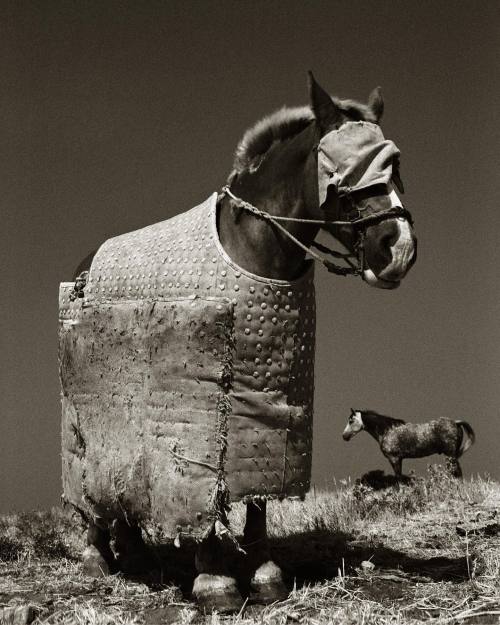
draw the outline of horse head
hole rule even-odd
[[[370,94],[367,106],[347,100],[340,101],[333,98],[321,88],[310,72],[309,81],[311,106],[315,119],[317,154],[314,164],[317,168],[317,176],[310,176],[310,180],[317,180],[310,202],[315,203],[314,212],[327,222],[323,227],[342,243],[352,254],[357,256],[360,265],[359,270],[365,282],[378,288],[392,289],[398,286],[415,261],[417,240],[414,233],[410,213],[404,209],[395,189],[404,192],[399,172],[399,151],[393,142],[385,139],[379,125],[384,105],[379,87]]]
[[[364,429],[364,424],[362,418],[362,414],[360,410],[355,410],[351,408],[351,413],[347,423],[343,432],[343,439],[348,441],[359,432]]]

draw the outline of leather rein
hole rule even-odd
[[[314,259],[324,265],[329,272],[343,276],[350,275],[357,276],[363,274],[364,266],[364,238],[368,227],[394,217],[404,217],[413,226],[413,220],[410,212],[403,207],[397,206],[385,210],[363,215],[358,208],[358,216],[351,220],[325,220],[298,218],[272,215],[258,208],[233,194],[228,185],[224,185],[221,190],[221,195],[230,197],[237,206],[274,225],[285,235]],[[324,254],[344,260],[348,266],[340,265],[326,258],[305,245],[285,228],[280,222],[294,222],[330,226],[350,226],[359,232],[354,254],[338,252],[314,241],[312,245]],[[350,197],[346,193],[343,197]]]

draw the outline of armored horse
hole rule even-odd
[[[225,186],[195,208],[163,222],[105,241],[76,281],[60,284],[60,374],[62,389],[62,455],[64,500],[77,509],[88,525],[88,546],[83,555],[85,572],[95,575],[133,570],[146,561],[145,535],[166,537],[179,546],[188,537],[197,541],[194,597],[204,609],[237,610],[244,602],[227,554],[227,542],[246,553],[250,585],[258,601],[275,601],[286,593],[281,571],[271,558],[266,531],[266,501],[306,495],[310,483],[314,381],[315,303],[313,276],[315,260],[336,275],[358,275],[368,286],[396,289],[417,258],[412,219],[395,192],[402,190],[397,146],[383,136],[379,123],[384,108],[380,89],[373,90],[366,104],[333,98],[309,75],[310,106],[278,110],[247,131],[237,147],[233,168]],[[247,504],[244,537],[233,536],[228,520],[229,505],[238,500]],[[314,241],[321,228],[334,236],[348,251],[338,252]]]

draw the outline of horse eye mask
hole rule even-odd
[[[379,125],[367,122],[346,122],[337,130],[331,131],[322,138],[318,147],[318,171],[319,203],[321,207],[326,200],[329,186],[333,186],[340,196],[373,186],[382,184],[388,187],[393,175],[393,162],[399,158],[400,151],[392,141],[385,139]]]

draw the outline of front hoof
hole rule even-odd
[[[252,593],[252,600],[267,604],[286,599],[289,593],[283,581],[282,572],[280,568],[272,561],[267,561],[260,566],[256,571],[251,581]]]
[[[194,581],[193,590],[193,595],[202,611],[209,612],[216,610],[221,613],[231,613],[239,611],[243,604],[243,600],[237,587],[235,579],[231,577],[220,575],[199,574]]]
[[[108,564],[95,546],[89,545],[84,551],[82,556],[83,558],[83,572],[86,576],[99,578],[108,576],[111,572]]]

